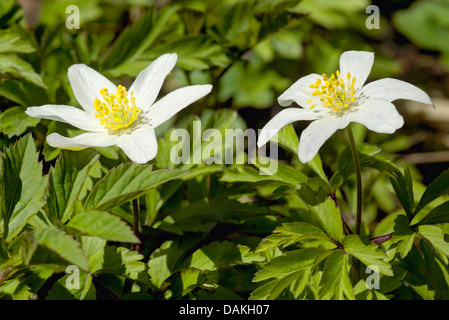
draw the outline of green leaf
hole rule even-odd
[[[449,8],[449,4],[445,1],[424,1],[422,2],[414,2],[410,7],[405,10],[400,10],[395,13],[393,21],[398,30],[419,46],[426,49],[437,50],[445,52],[449,52],[449,36],[446,31],[449,25],[449,20],[447,14]],[[410,28],[411,23],[415,26],[413,32]]]
[[[219,222],[238,223],[258,216],[269,212],[266,208],[239,202],[235,200],[229,200],[221,198],[216,198],[209,200],[201,200],[184,207],[175,210],[169,215],[162,220],[155,223],[152,227],[182,235],[186,232],[208,232]]]
[[[312,208],[318,218],[323,229],[329,236],[336,241],[341,242],[344,236],[343,228],[343,224],[341,214],[339,209],[331,198],[327,198],[324,202]]]
[[[277,167],[274,173],[268,168],[258,162],[254,161],[254,165],[258,168],[261,173],[261,175],[265,174],[266,175],[273,175],[276,180],[284,182],[293,186],[306,182],[308,180],[307,176],[297,169],[291,166],[283,164],[278,162]]]
[[[262,269],[255,274],[253,281],[258,282],[270,279],[271,278],[275,278],[279,279],[293,273],[312,267],[314,264],[316,256],[324,251],[324,249],[318,248],[306,248],[293,251],[290,251],[283,255],[274,258],[262,265]]]
[[[249,247],[241,245],[236,245],[228,241],[224,241],[222,242],[214,242],[195,251],[189,259],[183,265],[190,268],[198,269],[204,271],[214,271],[219,269],[241,264],[250,264],[256,262],[260,262],[265,260],[260,254],[252,252]]]
[[[449,223],[449,201],[448,201],[434,208],[429,212],[419,220],[417,220],[418,216],[418,215],[414,217],[415,218],[411,221],[411,225],[420,224],[420,225],[427,224],[448,223]]]
[[[33,67],[27,62],[16,56],[9,54],[0,54],[0,74],[8,74],[14,77],[23,79],[39,87],[46,88],[46,87],[40,75],[34,71]]]
[[[412,179],[410,173],[409,169],[407,168],[404,175],[400,173],[394,174],[390,177],[390,181],[397,196],[406,213],[411,216],[413,211],[414,205],[414,199]]]
[[[107,240],[128,243],[140,243],[139,239],[134,234],[129,225],[118,217],[107,212],[91,210],[89,211],[77,214],[71,219],[67,225],[67,227],[75,229],[86,235],[96,236]]]
[[[309,167],[317,173],[319,177],[323,179],[324,181],[328,181],[328,179],[324,171],[321,159],[318,153],[317,154],[309,163],[307,163]]]
[[[123,247],[106,246],[92,255],[89,261],[89,269],[90,273],[115,273],[120,274],[135,280],[139,280],[146,279],[142,276],[145,275],[145,263],[141,261],[144,256],[134,251],[131,251]]]
[[[103,58],[102,63],[102,69],[111,69],[124,63],[130,60],[138,59],[144,51],[148,49],[163,30],[168,20],[179,8],[179,6],[174,5],[166,7],[156,14],[156,10],[150,10],[142,15],[137,22],[125,29],[120,35]]]
[[[98,161],[100,155],[89,149],[78,152],[63,150],[60,155],[56,163],[55,167],[50,169],[47,206],[47,211],[50,216],[58,218],[64,223],[69,219],[72,214],[73,205],[78,198],[86,178],[94,163]]]
[[[394,231],[392,235],[391,242],[394,243],[398,243],[397,250],[400,254],[401,258],[404,259],[408,254],[412,248],[414,242],[415,236],[415,232],[410,228],[408,218],[404,215],[399,215],[394,222]]]
[[[307,240],[326,240],[332,242],[328,235],[321,229],[311,224],[303,222],[295,222],[291,223],[286,223],[281,226],[276,228],[271,235],[263,239],[256,249],[255,252],[261,252],[275,248],[279,247],[284,248],[297,242]]]
[[[304,278],[308,278],[310,274],[311,267],[306,269],[296,272],[290,274],[284,277],[270,281],[260,287],[251,293],[250,300],[274,300],[285,290],[297,281],[299,281]]]
[[[197,241],[202,238],[192,240],[188,239],[181,242],[172,240],[166,241],[157,249],[151,254],[148,264],[149,269],[148,272],[151,278],[151,282],[158,288],[161,288],[165,280],[169,278],[173,273],[179,270],[179,264],[181,259],[192,246],[196,244]]]
[[[392,276],[393,274],[390,264],[384,261],[387,256],[383,251],[378,248],[378,246],[371,242],[370,242],[368,238],[357,235],[350,235],[346,236],[342,244],[346,253],[353,256],[359,260],[367,266],[376,266],[379,270],[379,272],[388,276]]]
[[[180,291],[180,296],[184,296],[190,292],[194,289],[200,286],[204,283],[207,279],[203,273],[199,270],[195,269],[185,269],[180,272],[179,281],[181,286]]]
[[[299,142],[298,137],[294,128],[291,124],[284,127],[279,131],[277,135],[271,139],[272,141],[276,142],[283,147],[295,155],[299,154],[298,153],[298,148]]]
[[[0,54],[5,53],[30,53],[35,51],[34,47],[26,40],[21,39],[20,35],[10,30],[0,30],[0,42],[2,45],[0,48]]]
[[[380,149],[375,146],[364,144],[359,144],[357,147],[361,168],[367,167],[372,168],[385,173],[400,173],[399,168],[386,157],[381,155],[376,155]],[[338,169],[332,177],[330,182],[333,190],[337,189],[348,179],[350,175],[354,173],[354,164],[350,147],[346,147],[339,156],[337,164]]]
[[[47,177],[42,175],[42,164],[38,162],[38,155],[31,134],[28,134],[9,148],[5,149],[1,155],[3,162],[0,181],[0,194],[1,210],[3,222],[3,237],[8,242],[18,235],[25,226],[30,218],[39,211],[44,204],[44,196],[47,183]]]
[[[226,182],[239,182],[262,183],[267,183],[279,185],[286,185],[294,187],[299,184],[305,183],[309,178],[296,168],[283,164],[277,162],[277,167],[271,167],[277,170],[274,172],[257,162],[254,158],[253,164],[260,170],[256,170],[249,166],[237,165],[232,169],[224,171],[223,175],[220,180]]]
[[[423,208],[428,204],[439,197],[449,192],[449,170],[445,170],[429,185],[424,193],[421,198],[413,214],[415,215]]]
[[[449,275],[447,267],[435,253],[435,249],[431,243],[427,239],[422,239],[419,243],[419,250],[416,246],[411,250],[409,255],[403,260],[399,261],[399,267],[407,272],[403,281],[409,285],[414,290],[424,299],[430,299],[445,300],[449,299],[449,287],[447,279],[449,279]]]
[[[0,116],[0,131],[6,135],[10,138],[14,136],[18,136],[25,132],[28,127],[33,127],[37,125],[40,121],[40,119],[31,117],[24,113],[24,109],[20,107],[13,107],[5,110]]]
[[[352,286],[349,277],[347,264],[347,260],[342,250],[335,250],[327,259],[324,268],[320,284],[321,289],[319,293],[320,299],[326,300],[331,299],[343,300],[345,296],[351,299],[355,299]]]
[[[153,59],[167,52],[177,53],[179,58],[177,62],[178,66],[186,70],[209,70],[212,66],[227,67],[231,62],[231,61],[224,52],[224,48],[213,41],[209,37],[202,35],[191,35],[175,41],[165,42],[153,48],[147,53],[143,55],[144,58]]]
[[[140,165],[133,163],[128,163],[117,167],[109,171],[103,179],[102,179],[94,186],[85,203],[85,210],[93,209],[102,211],[106,211],[123,204],[142,195],[149,190],[158,186],[168,181],[178,179],[189,173],[187,171],[175,170],[169,170],[161,169],[156,171],[152,171],[152,165]]]
[[[275,175],[261,175],[259,171],[251,167],[241,165],[237,165],[232,169],[225,170],[220,180],[224,182],[231,182],[229,183],[242,182],[254,183],[265,182],[275,184],[285,185],[286,184],[291,185],[290,181],[286,183],[283,179]]]
[[[79,289],[75,286],[69,289],[66,283],[71,281],[74,275],[73,276],[70,272],[56,282],[52,287],[48,294],[45,298],[47,300],[96,300],[96,292],[95,287],[92,281],[93,279],[92,275],[80,270],[79,273]]]
[[[285,11],[276,10],[266,13],[258,15],[257,17],[260,22],[262,26],[259,32],[259,39],[263,39],[271,34],[297,26],[303,16],[302,14],[297,13],[285,10]]]
[[[59,230],[51,229],[37,229],[25,235],[23,247],[27,249],[23,251],[23,262],[28,265],[39,264],[50,264],[54,263],[62,265],[66,265],[73,264],[84,270],[88,271],[88,262],[78,242],[71,236]]]
[[[53,265],[40,265],[31,267],[25,269],[26,271],[19,273],[16,279],[20,279],[20,283],[14,291],[14,300],[30,300],[46,282],[55,272],[59,266]],[[21,270],[22,272],[24,269]]]
[[[449,243],[445,241],[444,237],[445,235],[444,231],[440,227],[432,225],[422,225],[417,227],[416,231],[422,236],[430,242],[431,244],[440,255],[445,264],[448,264],[449,250]]]

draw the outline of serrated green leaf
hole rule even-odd
[[[89,267],[90,273],[109,272],[121,274],[135,280],[141,279],[139,280],[145,279],[144,276],[146,267],[144,262],[142,262],[143,256],[135,251],[131,251],[123,247],[106,246],[92,255],[89,261]]]
[[[397,251],[399,252],[402,259],[406,257],[412,248],[414,242],[415,236],[415,232],[410,228],[408,218],[404,215],[399,215],[395,220],[394,231],[392,235],[391,242],[394,243],[398,243],[397,247]]]
[[[102,65],[103,69],[111,69],[129,60],[139,59],[143,52],[149,48],[162,31],[168,20],[179,8],[176,4],[165,8],[156,14],[156,10],[150,10],[141,16],[138,21],[131,26],[125,29],[116,40],[102,60]]]
[[[176,241],[165,241],[161,246],[152,253],[148,262],[148,266],[149,268],[148,272],[151,278],[151,282],[158,288],[160,288],[166,279],[167,279],[176,271],[179,260],[183,255],[186,248],[181,245]]]
[[[50,169],[49,180],[47,206],[47,211],[50,216],[57,218],[64,223],[70,218],[75,201],[77,200],[87,176],[94,163],[99,160],[99,155],[91,150],[85,150],[77,152],[63,150],[60,155],[56,163],[55,167]]]
[[[445,300],[449,299],[449,284],[448,286],[449,275],[447,267],[435,253],[435,249],[431,242],[426,239],[422,239],[419,243],[419,249],[415,247],[411,250],[409,255],[404,259],[399,262],[400,268],[406,270],[404,281],[409,285],[424,299],[432,299]]]
[[[266,208],[238,202],[235,200],[229,200],[221,198],[216,198],[209,200],[202,200],[195,202],[190,205],[176,209],[169,215],[160,221],[155,223],[152,227],[182,235],[186,232],[208,232],[219,222],[237,223],[268,213]]]
[[[67,225],[67,227],[78,230],[82,234],[100,237],[106,240],[129,243],[140,243],[139,239],[134,234],[129,225],[118,217],[107,212],[106,212],[92,210],[77,214],[71,219]]]
[[[40,119],[31,117],[25,114],[24,109],[20,107],[12,107],[4,111],[0,116],[0,131],[6,135],[10,138],[14,136],[18,136],[25,132],[28,127],[34,127],[39,123]]]
[[[295,155],[299,154],[298,153],[298,148],[299,142],[298,137],[294,128],[291,124],[282,128],[271,140],[278,143],[283,147]]]
[[[298,271],[312,267],[314,265],[315,257],[320,253],[324,251],[324,249],[318,248],[306,248],[293,251],[290,251],[280,256],[274,258],[262,265],[262,269],[255,274],[253,281],[258,282],[270,279],[271,278],[281,278]]]
[[[439,197],[449,192],[449,170],[445,170],[429,185],[424,193],[421,198],[416,208],[412,214],[415,215],[423,208],[428,204]]]
[[[186,269],[181,271],[179,277],[177,280],[179,282],[174,284],[176,290],[176,285],[180,286],[179,290],[181,290],[179,294],[181,297],[186,295],[194,289],[201,286],[207,279],[205,275],[199,270],[195,269]]]
[[[285,183],[293,186],[304,183],[308,180],[307,176],[297,169],[291,166],[280,163],[278,163],[275,172],[271,171],[272,169],[267,168],[263,165],[260,164],[260,162],[254,161],[254,166],[258,168],[260,172],[260,175],[273,175],[276,180],[281,181]]]
[[[419,225],[416,230],[419,234],[429,241],[432,245],[440,254],[440,256],[445,263],[448,264],[449,250],[449,243],[445,241],[444,237],[445,235],[444,231],[440,227],[433,225]]]
[[[44,197],[47,181],[47,177],[42,175],[42,164],[38,162],[38,155],[31,134],[28,134],[9,148],[5,149],[1,155],[3,162],[1,174],[0,189],[0,198],[3,223],[3,238],[8,242],[18,235],[25,226],[30,218],[39,211],[44,204]]]
[[[284,248],[297,242],[305,240],[318,240],[326,240],[332,243],[332,239],[321,229],[311,224],[303,222],[295,222],[291,223],[286,223],[281,226],[276,228],[271,235],[263,239],[259,245],[254,252],[261,252],[275,248],[280,247]]]
[[[330,198],[328,198],[322,203],[312,208],[318,218],[323,229],[330,237],[336,241],[341,242],[344,236],[342,219],[340,211],[336,206],[335,202]]]
[[[80,277],[76,280],[79,284],[79,287],[75,286],[69,288],[66,284],[71,282],[73,276],[70,272],[56,282],[51,289],[45,299],[48,300],[96,300],[96,291],[92,281],[93,279],[92,275],[87,273],[80,269],[78,274],[76,275]]]
[[[72,264],[84,270],[88,270],[88,262],[78,242],[71,236],[59,230],[53,229],[38,229],[26,234],[23,245],[27,249],[23,251],[23,257],[24,263],[29,265],[38,264],[50,264],[54,263],[62,265],[67,265]]]
[[[367,167],[372,168],[385,173],[400,173],[399,168],[386,157],[381,155],[376,155],[378,148],[367,144],[358,144],[357,149],[361,168]],[[334,191],[343,184],[354,171],[354,164],[350,147],[348,147],[339,155],[338,162],[338,169],[332,177],[330,183]]]
[[[449,201],[448,201],[434,208],[425,214],[424,216],[420,217],[417,214],[411,222],[411,225],[419,224],[421,225],[426,224],[449,223]],[[422,218],[418,220],[417,218]]]
[[[16,56],[9,54],[0,54],[0,74],[8,74],[14,76],[14,77],[23,79],[39,87],[46,88],[46,87],[40,75],[36,73],[32,66],[27,62]]]
[[[0,30],[0,42],[2,45],[0,48],[0,54],[7,53],[30,53],[36,50],[34,48],[28,41],[21,39],[20,34],[17,34],[10,30]]]
[[[265,260],[260,254],[252,252],[249,247],[241,245],[236,245],[228,241],[221,242],[214,242],[194,252],[187,262],[183,263],[186,267],[198,269],[204,271],[214,271],[219,269],[241,264],[250,264],[254,262],[260,262]]]
[[[152,165],[140,165],[132,163],[128,163],[117,167],[109,171],[104,178],[99,181],[93,188],[88,197],[84,205],[86,210],[94,209],[96,210],[105,211],[121,205],[142,195],[149,190],[158,186],[168,181],[178,179],[189,173],[187,171],[177,170],[167,170],[161,169],[156,171],[152,171]]]
[[[357,235],[350,235],[346,236],[342,244],[344,249],[346,253],[353,256],[359,260],[367,266],[376,266],[379,270],[379,272],[388,276],[392,276],[393,274],[390,264],[384,261],[387,256],[377,245],[369,241],[368,237],[364,237]]]
[[[346,297],[351,299],[355,299],[352,286],[350,282],[347,267],[347,260],[342,250],[336,250],[331,254],[330,254],[326,261],[320,283],[320,299],[333,299],[342,300]]]
[[[303,16],[303,15],[298,13],[286,10],[276,10],[272,11],[258,15],[256,15],[262,26],[261,30],[259,32],[259,39],[263,39],[271,34],[297,26]]]
[[[27,270],[19,275],[20,283],[17,287],[14,292],[14,300],[28,300],[32,298],[45,283],[56,270],[59,266],[51,265],[38,265],[40,266],[35,266],[25,269]]]
[[[398,199],[403,207],[405,212],[411,217],[413,211],[414,205],[414,201],[413,186],[410,171],[406,168],[404,175],[400,173],[393,174],[390,178],[390,181],[392,185]]]

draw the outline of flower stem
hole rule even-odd
[[[356,177],[357,199],[356,223],[356,234],[360,234],[361,230],[362,210],[362,190],[361,171],[360,162],[355,143],[353,132],[349,124],[347,128],[353,158]]]
[[[139,238],[139,207],[138,200],[137,198],[132,200],[133,220],[133,231],[136,237]],[[132,243],[131,246],[131,250],[136,250],[138,249],[138,245],[136,243]]]

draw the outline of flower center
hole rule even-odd
[[[330,112],[337,112],[349,108],[356,99],[354,86],[356,78],[351,76],[349,72],[346,75],[346,82],[340,75],[339,69],[336,72],[336,76],[333,74],[329,77],[323,73],[323,81],[319,77],[315,83],[310,85],[310,88],[315,89],[312,95],[320,98],[323,107],[328,108]],[[310,105],[310,109],[314,109],[315,104]],[[307,103],[311,103],[312,99],[306,101]]]
[[[116,94],[112,93],[110,94],[106,88],[100,90],[100,94],[102,95],[104,102],[97,98],[95,100],[93,106],[97,112],[95,116],[105,128],[110,129],[115,131],[124,128],[126,128],[134,122],[142,111],[135,105],[135,98],[132,90],[130,94],[130,99],[126,89],[124,86],[118,85]]]

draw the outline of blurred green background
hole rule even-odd
[[[406,119],[406,125],[394,135],[380,135],[367,132],[362,128],[357,128],[358,139],[379,144],[385,153],[391,153],[397,160],[416,165],[424,183],[431,181],[449,164],[449,129],[449,104],[446,99],[449,85],[449,0],[408,1],[328,0],[223,0],[219,1],[77,0],[0,0],[0,121],[1,143],[7,145],[26,131],[32,130],[42,145],[45,160],[52,161],[60,153],[45,144],[45,136],[52,131],[73,135],[77,132],[55,123],[27,117],[24,112],[25,107],[49,103],[77,105],[67,79],[67,68],[73,63],[84,63],[96,69],[117,83],[129,85],[137,74],[159,55],[175,51],[179,57],[177,67],[167,79],[161,95],[183,85],[209,83],[214,85],[213,94],[183,111],[177,118],[193,112],[199,114],[206,108],[214,109],[227,108],[236,109],[248,127],[261,128],[279,109],[276,98],[297,79],[309,73],[332,73],[337,69],[340,54],[347,50],[368,50],[376,53],[374,66],[369,81],[385,77],[393,77],[407,81],[425,90],[435,99],[436,111],[428,106],[397,101],[396,105]],[[339,148],[339,143],[326,143],[322,150],[322,160],[331,169]],[[365,22],[373,17],[365,11],[370,4],[379,7],[379,29],[368,29]],[[66,11],[71,4],[79,7],[80,29],[67,29],[66,20],[71,19],[73,11]],[[296,123],[298,134],[308,123]],[[337,135],[333,139],[344,143],[344,136]],[[161,131],[173,124],[174,118]]]

